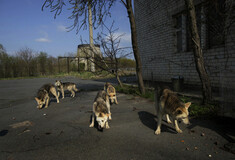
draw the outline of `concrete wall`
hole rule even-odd
[[[95,64],[93,63],[94,57],[92,55],[94,54],[100,56],[102,56],[101,49],[100,51],[100,46],[98,45],[94,45],[93,51],[92,52],[91,48],[89,44],[80,44],[82,45],[78,45],[77,51],[77,55],[79,58],[79,63],[84,63],[85,65],[84,71],[85,69],[85,71],[90,70],[93,72],[95,72]]]

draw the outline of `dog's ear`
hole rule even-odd
[[[98,117],[100,113],[95,112],[95,116]]]
[[[35,98],[35,99],[38,103],[39,99],[36,97]]]
[[[182,114],[182,112],[179,108],[177,111],[176,109],[176,114],[178,115]]]
[[[185,108],[188,109],[190,107],[191,103],[192,102],[187,102],[189,103],[185,103]]]
[[[93,107],[96,107],[97,106],[97,102],[94,102],[93,105]]]

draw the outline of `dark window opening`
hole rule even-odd
[[[197,26],[201,44],[201,48],[204,49],[216,47],[224,45],[225,41],[225,32],[224,34],[225,28],[225,0],[209,0],[199,5],[195,6],[196,16]],[[188,51],[192,51],[193,47],[193,43],[191,34],[189,16],[186,11],[184,11],[174,16],[173,17],[175,22],[176,44],[177,52]]]
[[[211,1],[208,1],[205,6],[206,11],[207,23],[207,34],[208,44],[208,48],[212,48],[212,47],[224,45],[225,41],[225,36],[224,32],[225,28],[225,0],[215,0]]]

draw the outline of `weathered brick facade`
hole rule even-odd
[[[185,9],[184,0],[135,0],[134,5],[135,17],[137,29],[138,45],[140,51],[143,69],[143,80],[171,82],[171,78],[175,76],[183,76],[185,84],[200,85],[200,80],[195,67],[194,58],[192,51],[186,51],[186,41],[183,35],[182,40],[179,45],[182,45],[182,51],[177,51],[177,40],[175,15],[182,13]],[[235,25],[233,24],[230,28],[230,32],[224,39],[225,44],[219,47],[218,46],[209,48],[204,47],[203,52],[207,71],[209,75],[213,87],[220,87],[224,85],[235,88]],[[201,24],[201,40],[202,46],[206,46],[206,42],[207,28]],[[185,17],[182,15],[182,26],[184,26],[185,20],[184,22]],[[182,27],[182,32],[179,34],[184,34],[186,28]],[[199,4],[201,1],[196,2],[194,3]]]

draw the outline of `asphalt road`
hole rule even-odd
[[[235,123],[224,123],[220,121],[202,120],[204,119],[197,120],[195,119],[191,120],[192,126],[186,126],[180,123],[180,127],[183,131],[183,134],[177,134],[171,124],[163,122],[161,135],[154,135],[157,121],[153,102],[138,97],[134,97],[130,95],[118,94],[118,99],[119,105],[111,105],[112,119],[109,124],[110,128],[101,132],[94,128],[89,128],[91,114],[92,108],[92,104],[98,90],[103,88],[104,82],[100,81],[82,80],[70,77],[61,80],[75,82],[77,86],[81,91],[76,93],[76,98],[71,98],[68,93],[66,97],[57,104],[55,99],[52,100],[48,108],[40,110],[36,108],[36,102],[34,98],[38,89],[45,83],[54,83],[55,79],[45,78],[17,80],[0,80],[0,160],[49,160],[80,159],[84,160],[89,159],[139,160],[148,159],[166,159],[187,160],[196,159],[200,160],[205,159],[222,159],[226,160],[235,159],[235,155],[227,151],[224,146],[229,142],[234,134],[232,127]],[[15,124],[25,122],[23,126],[15,126]]]

